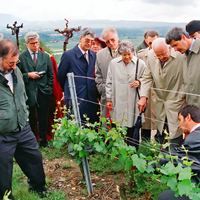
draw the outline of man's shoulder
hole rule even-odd
[[[147,54],[150,49],[147,47],[147,48],[139,50],[137,54],[138,57],[142,56],[141,57],[147,56]]]
[[[26,50],[25,50],[21,53],[20,53],[19,57],[22,57],[29,53],[27,48]]]
[[[106,47],[97,52],[97,57],[100,57],[106,55],[106,54],[109,55],[109,51],[108,47]]]

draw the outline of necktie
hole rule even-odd
[[[115,58],[117,53],[117,50],[113,50],[113,58]]]
[[[34,57],[33,55],[33,61],[36,67],[37,61],[36,56],[36,52],[33,53]]]
[[[89,63],[86,51],[84,54],[85,58],[87,61]]]

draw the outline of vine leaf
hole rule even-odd
[[[94,149],[95,147],[96,151],[101,152],[103,149],[101,145],[97,142],[94,143]]]
[[[179,174],[178,180],[190,179],[191,177],[191,168],[189,167],[185,167],[187,168],[183,168]]]
[[[185,179],[180,182],[178,184],[179,195],[182,196],[183,194],[188,195],[189,195],[190,192],[192,188],[191,187],[191,180],[187,179]]]
[[[170,177],[167,182],[167,186],[168,186],[174,191],[178,190],[176,189],[177,181],[175,177]]]

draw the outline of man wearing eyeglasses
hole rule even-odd
[[[106,91],[105,89],[107,74],[109,64],[112,59],[118,57],[119,55],[119,53],[117,51],[119,43],[118,33],[117,33],[116,29],[112,27],[107,27],[109,28],[105,28],[101,33],[101,36],[106,43],[107,45],[107,47],[101,50],[97,53],[97,56],[95,70],[95,80],[99,94],[101,95],[101,112],[102,110],[101,117],[107,118],[106,96]]]
[[[39,133],[39,145],[42,147],[52,147],[48,143],[46,136],[47,134],[47,119],[48,109],[50,98],[52,93],[53,85],[53,73],[51,61],[49,55],[39,50],[39,35],[35,32],[29,32],[24,36],[26,43],[28,49],[20,54],[19,58],[21,62],[17,65],[22,72],[28,98],[27,104],[29,107],[29,121],[31,128],[35,135],[37,135],[37,132]],[[37,121],[39,122],[38,131],[37,131]]]
[[[19,55],[19,51],[17,45],[10,40],[2,40],[0,43],[0,199],[3,199],[4,193],[7,191],[12,190],[12,181],[13,161],[13,157],[26,175],[29,179],[29,189],[41,194],[46,191],[45,184],[45,177],[42,160],[42,156],[38,148],[38,145],[35,137],[30,128],[28,121],[28,111],[26,103],[27,99],[24,82],[20,71],[16,65],[19,61],[18,59]],[[8,198],[14,200],[14,198],[11,193]]]
[[[82,123],[85,124],[86,122],[86,117],[83,117],[86,115],[90,122],[93,123],[95,122],[96,110],[96,103],[95,92],[94,69],[96,57],[96,54],[90,49],[94,41],[95,35],[94,31],[90,28],[84,28],[81,33],[79,39],[79,43],[72,49],[65,51],[62,56],[61,59],[58,70],[58,79],[60,83],[61,87],[64,92],[65,99],[65,103],[67,106],[67,108],[72,108],[71,97],[69,89],[69,85],[68,80],[67,73],[74,73],[75,79],[76,91],[79,105],[79,109],[81,117]]]
[[[158,38],[153,41],[152,49],[148,53],[147,66],[144,72],[142,81],[141,82],[141,97],[138,102],[138,106],[141,113],[145,108],[147,103],[149,92],[151,88],[153,82],[153,87],[155,91],[156,97],[156,107],[157,127],[158,131],[157,136],[159,136],[160,142],[162,145],[165,135],[163,132],[163,127],[169,128],[171,147],[179,146],[182,142],[183,139],[182,132],[178,127],[178,112],[185,102],[185,98],[183,80],[183,71],[184,61],[183,56],[179,52],[175,52],[173,48],[166,44],[164,38]]]

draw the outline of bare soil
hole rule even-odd
[[[59,158],[60,159],[48,160],[44,160],[44,167],[46,175],[47,180],[51,180],[50,182],[49,189],[60,190],[68,195],[68,200],[78,200],[85,199],[94,200],[92,199],[99,200],[116,200],[120,199],[119,185],[123,183],[128,183],[124,175],[125,174],[118,174],[110,175],[106,174],[103,176],[99,176],[94,173],[91,173],[91,179],[93,187],[93,194],[88,196],[87,192],[87,188],[86,184],[83,184],[82,179],[83,181],[82,175],[80,171],[79,165],[76,164],[73,159]]]

